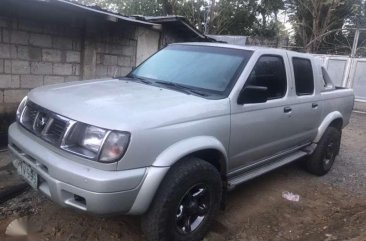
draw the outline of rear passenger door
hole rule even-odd
[[[289,102],[293,111],[292,112],[292,122],[290,126],[296,134],[296,138],[297,142],[306,144],[310,142],[315,138],[320,122],[322,106],[322,102],[320,98],[319,88],[320,80],[317,79],[320,73],[316,72],[320,69],[316,67],[313,58],[307,58],[306,55],[288,52],[290,65],[292,69],[291,73],[294,80],[294,86]]]

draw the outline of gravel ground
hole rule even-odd
[[[361,114],[353,113],[350,123],[343,132],[342,139],[341,151],[331,172],[323,178],[323,181],[332,185],[344,188],[354,193],[365,196],[366,194],[366,114]]]
[[[366,148],[366,115],[358,114],[353,114],[350,125],[344,130],[341,151],[332,170],[328,175],[319,178],[309,174],[304,171],[300,162],[286,166],[242,185],[227,195],[227,205],[226,210],[220,212],[213,225],[211,231],[205,239],[211,241],[231,241],[242,240],[259,241],[274,240],[278,241],[291,240],[329,241],[334,240],[366,241],[366,164],[365,160]],[[30,190],[9,201],[0,205],[0,241],[5,239],[4,230],[11,221],[19,217],[27,216],[36,229],[39,240],[82,241],[106,240],[110,241],[125,240],[144,240],[140,230],[138,217],[123,217],[104,218],[96,217],[69,209],[62,208],[51,202],[35,191]],[[300,202],[291,202],[281,197],[284,190],[300,195]],[[9,159],[7,155],[0,153],[0,167]]]

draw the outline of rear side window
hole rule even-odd
[[[268,99],[273,99],[282,98],[286,94],[287,88],[287,81],[285,68],[283,58],[279,56],[265,56],[260,57],[252,71],[245,85],[263,86],[268,88]]]
[[[314,93],[314,80],[313,71],[312,67],[311,62],[309,59],[299,58],[293,58],[293,65],[295,80],[296,94],[300,96],[303,95],[310,95]]]

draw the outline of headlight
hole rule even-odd
[[[16,119],[19,120],[20,120],[21,115],[27,103],[27,96],[25,96],[18,107],[17,111],[16,112]]]
[[[131,136],[127,133],[117,132],[111,132],[108,136],[103,146],[101,154],[99,160],[101,162],[112,162],[120,158],[125,152],[127,148],[129,141],[129,137]]]
[[[120,132],[110,131],[97,127],[89,125],[82,123],[77,123],[72,129],[65,139],[65,140],[61,147],[63,149],[78,155],[94,160],[102,162],[113,162],[118,160],[124,153],[128,145],[129,139],[129,134]]]

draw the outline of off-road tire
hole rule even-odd
[[[142,218],[142,229],[147,240],[152,241],[201,241],[208,231],[211,224],[219,208],[222,195],[222,183],[220,175],[218,171],[214,166],[207,162],[198,158],[190,157],[180,161],[171,168],[162,182],[147,213]],[[187,234],[180,232],[177,223],[177,209],[181,204],[183,199],[189,190],[196,185],[202,185],[206,186],[208,191],[206,196],[210,199],[207,213],[201,224],[193,231]]]
[[[307,158],[306,163],[306,169],[311,173],[318,176],[322,176],[328,173],[331,169],[335,160],[335,159],[339,152],[341,140],[341,131],[333,127],[328,127],[319,142],[314,152]],[[330,145],[333,145],[331,149]],[[330,156],[330,152],[333,154]]]

